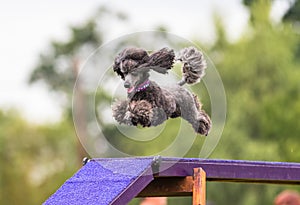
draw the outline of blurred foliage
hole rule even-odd
[[[68,102],[66,107],[70,107],[71,98],[74,85],[80,71],[81,66],[91,53],[103,43],[104,39],[105,33],[109,32],[109,28],[105,27],[104,22],[123,21],[127,19],[125,14],[118,12],[112,11],[105,7],[100,7],[88,20],[80,25],[70,26],[69,30],[70,30],[69,38],[64,41],[59,41],[55,40],[51,42],[48,49],[40,55],[39,60],[32,72],[29,78],[29,83],[34,83],[40,81],[44,82],[50,90],[68,97]]]
[[[232,44],[221,42],[227,39],[221,38],[216,41],[221,47],[216,45],[210,50],[212,58],[216,57],[216,66],[221,75],[225,87],[228,105],[226,125],[221,139],[211,158],[224,158],[248,160],[291,161],[299,162],[300,152],[296,150],[300,145],[299,137],[300,95],[300,70],[299,57],[297,53],[300,43],[299,35],[287,24],[283,23],[275,25],[269,20],[270,1],[248,1],[250,13],[250,30],[238,41]],[[230,204],[230,199],[234,199],[235,204],[271,204],[276,194],[287,188],[299,189],[299,187],[291,187],[264,185],[212,183],[208,185],[208,198],[216,204]]]
[[[71,177],[74,172],[78,167],[77,158],[73,158],[76,153],[76,139],[72,123],[67,120],[63,120],[59,123],[43,125],[32,125],[23,120],[16,111],[0,112],[0,161],[1,165],[0,174],[0,204],[6,205],[13,204],[41,204],[49,194],[54,193],[59,186],[68,178]]]
[[[283,18],[284,20],[295,21],[293,22],[298,21],[299,23],[300,19],[300,2],[299,0],[295,0],[288,10],[285,14]]]
[[[227,116],[226,125],[221,140],[210,158],[280,161],[294,161],[299,162],[300,156],[299,148],[300,144],[299,137],[300,129],[298,119],[300,115],[300,42],[299,33],[289,24],[298,22],[299,1],[295,1],[284,17],[286,21],[276,24],[271,21],[269,15],[273,1],[255,0],[244,0],[244,4],[250,11],[249,27],[238,41],[231,43],[227,41],[226,34],[221,18],[215,17],[216,34],[217,38],[214,45],[204,48],[206,52],[214,62],[221,76],[225,87],[227,99]],[[42,54],[30,78],[30,82],[42,81],[48,85],[49,90],[59,93],[65,101],[66,116],[57,124],[37,125],[32,125],[25,121],[14,111],[0,112],[0,151],[1,155],[0,184],[0,204],[39,204],[55,191],[58,187],[78,169],[77,152],[77,142],[70,110],[73,86],[78,73],[78,65],[86,58],[88,54],[103,43],[108,31],[104,29],[103,22],[114,19],[120,20],[125,19],[125,14],[102,8],[84,24],[70,27],[70,38],[65,42],[54,41],[50,43],[48,51]],[[167,122],[165,128],[156,139],[145,141],[137,141],[123,137],[105,117],[105,107],[109,107],[111,94],[100,89],[96,94],[98,122],[102,127],[108,141],[119,149],[127,153],[138,153],[142,155],[153,155],[168,146],[173,140],[178,130],[180,121],[173,119]],[[223,183],[208,183],[208,200],[216,205],[233,203],[242,205],[259,204],[271,204],[275,196],[282,190],[288,188],[299,189],[299,187],[293,187],[274,185],[266,185]],[[205,138],[197,137],[184,157],[197,157]],[[205,107],[209,110],[208,94],[203,91],[204,85],[200,85],[191,89],[202,97]],[[169,199],[169,204],[190,204],[192,199],[180,198]],[[169,156],[177,156],[187,139],[183,141]],[[168,41],[167,35],[155,36],[152,41]],[[120,47],[130,45],[139,39],[131,39],[126,42],[121,42]],[[117,49],[115,47],[109,55],[114,56]],[[140,199],[135,199],[130,204],[138,204]],[[196,44],[202,44],[199,39],[195,39]],[[165,31],[165,27],[161,26],[157,29]],[[179,48],[185,45],[174,45],[174,47]],[[110,156],[109,150],[103,156]],[[142,129],[147,133],[152,129]],[[85,93],[86,97],[92,93]],[[83,87],[84,92],[89,90]]]

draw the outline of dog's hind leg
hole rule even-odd
[[[176,92],[173,92],[176,98],[176,105],[180,107],[180,111],[181,117],[188,121],[192,126],[194,129],[196,133],[207,136],[211,127],[211,121],[209,117],[205,112],[204,110],[201,110],[201,106],[202,106],[198,99],[196,95],[192,94],[186,90],[185,89],[177,88]]]
[[[195,105],[198,111],[197,122],[199,123],[194,123],[195,125],[193,126],[195,130],[199,134],[207,136],[209,131],[211,128],[211,122],[210,118],[202,108],[202,104],[199,100],[197,96],[198,95],[192,94],[194,99]],[[195,129],[195,128],[199,127],[197,128],[199,129]]]
[[[198,114],[196,123],[193,126],[196,132],[202,135],[203,135],[207,136],[211,128],[211,122],[210,117],[206,114],[204,110],[200,110]]]
[[[185,119],[191,124],[194,129],[196,133],[207,136],[210,130],[211,126],[211,122],[210,117],[206,114],[204,110],[201,110],[199,112],[195,105],[193,107],[189,112],[185,113],[183,112],[181,117]]]

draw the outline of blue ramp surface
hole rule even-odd
[[[153,162],[153,157],[151,158],[140,158],[108,159],[103,160],[99,159],[89,161],[87,164],[72,177],[63,184],[43,205],[79,205],[87,204],[91,205],[126,204],[150,183],[153,179],[152,169],[151,166]]]

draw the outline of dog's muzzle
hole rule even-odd
[[[124,83],[124,87],[126,88],[130,88],[130,83],[126,81]]]

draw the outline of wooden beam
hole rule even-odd
[[[205,205],[206,203],[206,175],[205,171],[201,168],[194,168],[193,181],[193,205]]]
[[[193,188],[194,181],[192,176],[188,176],[186,177],[157,177],[143,190],[139,193],[137,197],[154,197],[173,196],[192,196]]]

